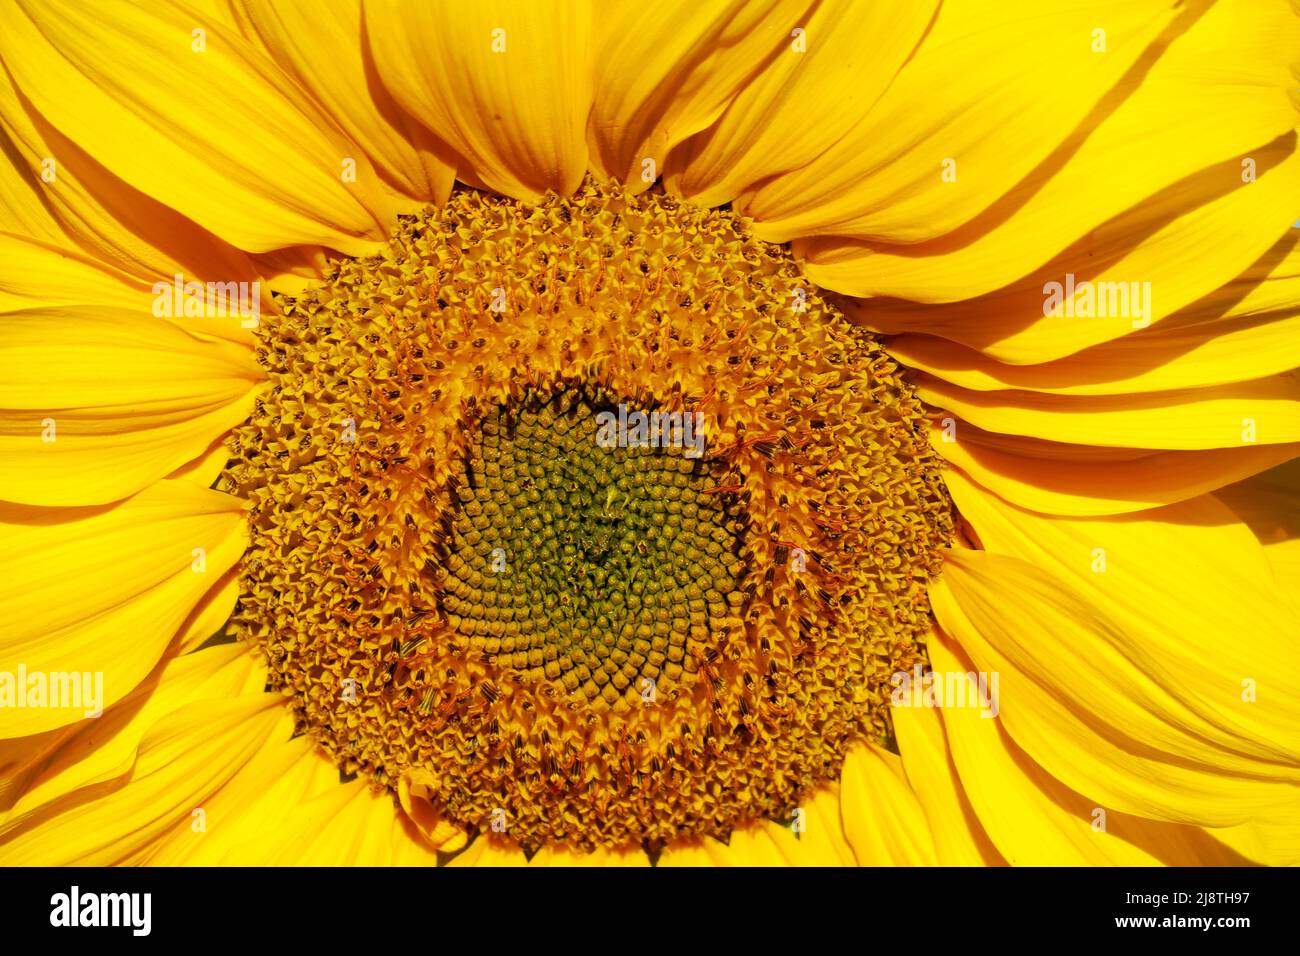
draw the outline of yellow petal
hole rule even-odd
[[[243,250],[258,252],[295,244],[318,243],[352,254],[365,253],[386,236],[392,217],[400,209],[375,176],[366,159],[275,66],[227,25],[168,3],[114,6],[111,16],[73,2],[22,2],[6,14],[0,53],[23,95],[56,128],[116,176]],[[356,182],[345,182],[346,160],[356,161]]]
[[[68,865],[105,866],[148,862],[160,841],[181,831],[192,831],[206,802],[259,752],[281,715],[277,696],[263,693],[254,697],[197,701],[158,720],[141,738],[137,756],[127,772],[90,794],[80,793],[10,818],[0,825],[0,858],[8,865]]]
[[[57,245],[0,233],[0,312],[49,311],[90,306],[136,311],[146,322],[162,317],[202,337],[219,337],[250,347],[255,342],[248,315],[239,315],[240,288],[201,283],[202,293],[193,296],[204,305],[203,316],[187,316],[154,309],[159,300],[175,302],[176,275],[169,275],[155,283],[142,279],[71,244]],[[247,272],[249,285],[244,291],[249,307],[256,302],[259,316],[279,311],[267,288],[260,287],[254,272]],[[254,264],[246,259],[244,264],[251,269]]]
[[[756,220],[754,232],[772,242],[822,234],[866,237],[910,244],[948,234],[991,206],[1052,154],[1173,20],[1177,4],[1169,2],[1039,2],[1030,17],[1021,6],[991,0],[944,4],[920,47],[882,97],[852,130],[813,162],[759,186],[736,203],[739,210]],[[1105,29],[1105,52],[1094,52],[1096,29]],[[956,161],[956,181],[945,181],[945,160]]]
[[[1147,866],[1168,863],[1178,865],[1242,865],[1245,861],[1210,838],[1199,828],[1146,820],[1093,804],[1046,773],[1001,730],[998,719],[986,718],[978,708],[945,707],[941,719],[963,787],[984,828],[1011,865],[1062,866],[1068,865]],[[933,668],[947,680],[970,680],[966,663],[951,650],[943,636],[930,646]]]
[[[638,868],[651,866],[646,852],[639,847],[617,849],[609,849],[599,848],[590,853],[579,852],[561,848],[544,847],[536,853],[529,863],[530,867],[625,867]]]
[[[1011,365],[1050,362],[1117,338],[1159,328],[1173,316],[1250,270],[1275,247],[1290,227],[1294,214],[1288,207],[1300,189],[1300,157],[1293,132],[1242,157],[1206,169],[1106,223],[1025,278],[989,294],[944,305],[929,305],[890,299],[873,299],[846,305],[847,313],[864,325],[885,333],[918,332],[949,338]],[[804,268],[811,281],[852,294],[853,261],[862,250],[813,240],[802,251],[813,259]],[[1243,183],[1241,159],[1255,159],[1258,179]],[[1188,197],[1215,197],[1189,209]]]
[[[1251,529],[1262,547],[1277,583],[1277,593],[1289,601],[1300,612],[1300,457],[1263,473],[1220,489],[1214,496],[1229,506],[1237,517]]]
[[[932,0],[921,0],[900,6],[842,0],[828,0],[816,6],[797,27],[803,32],[785,42],[763,70],[741,89],[717,123],[670,155],[665,175],[668,188],[702,206],[718,206],[730,201],[742,190],[770,176],[802,167],[833,144],[869,111],[911,53],[932,20],[938,4]]]
[[[1292,228],[1247,269],[1238,276],[1192,304],[1175,316],[1171,325],[1196,324],[1215,324],[1222,319],[1257,320],[1293,315],[1300,300],[1300,228]]]
[[[771,835],[771,839],[787,864],[793,866],[853,866],[858,864],[853,849],[846,835],[846,829],[841,819],[841,785],[837,782],[825,782],[802,799],[798,809],[802,811],[802,831],[796,834],[793,827],[780,825],[769,821],[763,825]]]
[[[715,858],[716,849],[710,845],[717,842],[711,838],[691,838],[675,841],[665,848],[659,858],[657,866],[668,868],[711,868],[719,865]],[[732,865],[743,865],[738,862]]]
[[[848,753],[841,776],[841,817],[846,837],[852,847],[858,866],[930,866],[938,863],[928,821],[918,797],[912,790],[898,757],[865,744],[859,744]]]
[[[528,865],[528,861],[523,852],[517,846],[504,841],[499,841],[480,834],[464,851],[450,859],[447,865],[453,867],[523,867]]]
[[[12,86],[7,76],[0,70],[0,223],[7,234],[60,248],[70,245],[68,238],[44,202],[38,178],[32,175],[28,165],[21,157],[22,146],[9,131],[5,115],[13,106],[14,98]]]
[[[1239,738],[1224,726],[1235,699],[1237,724],[1246,725],[1252,718],[1242,713],[1240,674],[1211,675],[1189,690],[1184,686],[1188,666],[1172,674],[1162,666],[1171,656],[1152,652],[1159,638],[1125,632],[1103,608],[1088,602],[1062,580],[1021,560],[1001,555],[955,550],[930,593],[936,619],[982,673],[999,674],[999,722],[1013,740],[1045,771],[1097,805],[1138,816],[1200,826],[1230,826],[1249,821],[1253,815],[1292,804],[1300,770],[1290,755],[1261,760],[1260,752],[1286,750],[1288,743]],[[1277,713],[1295,705],[1269,701],[1269,708]]]
[[[8,372],[0,384],[0,452],[11,465],[0,473],[0,499],[33,504],[62,506],[106,503],[132,494],[206,452],[211,442],[248,415],[260,372],[248,351],[236,345],[199,339],[170,323],[131,311],[100,309],[68,309],[57,313],[25,312],[0,316],[0,352]]]
[[[590,853],[561,847],[543,847],[529,859],[517,845],[485,833],[477,836],[464,851],[447,860],[447,865],[455,867],[631,867],[637,868],[650,866],[650,861],[644,850],[638,846],[615,848],[598,848]]]
[[[159,865],[285,866],[436,866],[439,856],[410,829],[410,822],[396,807],[391,793],[375,790],[363,779],[340,782],[337,766],[307,737],[287,738],[288,722],[282,722],[256,756],[205,802],[206,832],[173,830],[150,862]]]
[[[149,862],[159,865],[266,865],[288,844],[302,841],[302,827],[322,828],[354,792],[340,783],[337,767],[320,753],[311,738],[293,735],[293,720],[283,707],[262,746],[243,767],[203,802],[203,826],[176,828],[154,842]]]
[[[1300,230],[1293,229],[1245,272],[1154,328],[1127,335],[1052,362],[1030,365],[1010,365],[950,340],[927,335],[905,334],[889,338],[890,353],[911,368],[919,368],[960,387],[976,390],[1021,389],[1060,394],[1124,394],[1217,385],[1265,377],[1300,366]]]
[[[173,828],[153,842],[148,861],[155,865],[284,866],[433,866],[439,861],[436,853],[424,845],[387,791],[377,791],[360,778],[342,784],[337,766],[307,736],[292,736],[294,721],[287,709],[279,708],[279,719],[256,754],[203,802],[203,825]]]
[[[938,863],[947,866],[989,866],[1004,865],[1005,861],[987,835],[957,776],[938,710],[925,708],[895,708],[892,712],[894,728],[906,777],[927,819]]]
[[[665,849],[658,862],[659,867],[782,867],[789,865],[789,859],[778,846],[774,825],[757,823],[735,830],[726,843],[710,838],[684,840]],[[797,843],[791,834],[789,841]]]
[[[985,430],[1063,442],[1140,449],[1185,449],[1238,448],[1251,444],[1273,445],[1300,441],[1300,374],[1290,372],[1261,379],[1219,386],[1135,395],[1074,396],[1017,391],[970,391],[925,374],[918,376],[918,393],[923,400],[947,410]]]
[[[933,241],[903,248],[882,243],[868,244],[853,264],[857,274],[849,287],[856,296],[890,296],[926,302],[950,301],[984,295],[1024,277],[1109,220],[1177,182],[1215,164],[1234,160],[1294,129],[1297,117],[1291,91],[1295,84],[1291,69],[1300,45],[1300,18],[1288,4],[1232,0],[1214,5],[1163,50],[1153,50],[1134,73],[1110,92],[1104,104],[1072,133],[1043,169],[1017,183],[1000,201],[960,229]],[[962,186],[966,163],[958,159],[959,179],[945,186],[953,194]],[[1200,204],[1195,194],[1181,194],[1179,200],[1188,207]],[[998,141],[997,127],[990,127],[992,141]]]
[[[1081,516],[1121,514],[1186,500],[1217,489],[1300,454],[1300,444],[1260,445],[1193,451],[1137,451],[1126,449],[1103,449],[990,433],[946,415],[932,424],[931,443],[942,456],[980,484],[1012,504],[1042,513]],[[1112,452],[1104,457],[1081,457],[1088,452]],[[952,440],[945,438],[945,423],[949,423]]]
[[[75,804],[77,793],[109,785],[129,772],[137,756],[142,736],[160,719],[197,701],[229,699],[262,687],[253,677],[256,672],[264,684],[266,668],[259,668],[244,645],[227,644],[192,654],[167,657],[156,666],[151,674],[100,717],[29,737],[0,741],[0,776],[17,782],[8,790],[8,800],[0,795],[0,820],[10,807],[15,816],[63,802]]]
[[[455,178],[455,155],[409,115],[405,114],[379,82],[376,67],[362,35],[363,19],[360,0],[330,0],[326,4],[305,0],[239,0],[237,12],[279,65],[315,97],[318,103],[366,153],[382,175],[405,195],[427,202],[443,203],[449,194]]]
[[[240,593],[240,572],[237,566],[231,568],[214,583],[192,611],[179,630],[176,642],[176,653],[185,655],[210,643],[225,643],[225,627],[234,609]]]
[[[961,514],[973,526],[985,550],[1016,557],[1058,576],[1101,610],[1155,663],[1154,669],[1179,699],[1225,732],[1214,735],[1221,745],[1265,759],[1287,762],[1300,752],[1300,676],[1290,664],[1295,656],[1289,612],[1272,577],[1266,555],[1251,530],[1212,495],[1136,514],[1107,518],[1046,517],[1011,506],[984,492],[959,474],[949,474],[946,483]],[[1249,677],[1261,684],[1257,701],[1243,702],[1242,680]]]
[[[255,281],[258,277],[248,256],[173,210],[115,176],[96,159],[49,124],[26,100],[18,96],[6,71],[0,70],[0,131],[6,134],[12,149],[0,164],[4,174],[6,204],[13,216],[8,226],[20,238],[31,238],[50,248],[85,253],[91,261],[109,263],[148,283],[180,273],[192,278],[228,281]],[[24,187],[40,205],[39,214],[24,205]]]
[[[8,623],[0,645],[0,672],[14,676],[14,705],[0,709],[0,737],[24,736],[83,719],[94,711],[82,678],[89,678],[92,701],[104,708],[125,697],[153,668],[208,589],[246,549],[247,534],[241,502],[227,495],[175,481],[161,482],[116,505],[54,512],[10,504],[0,509],[1,566],[0,611]],[[57,674],[72,675],[77,696],[59,680],[59,700],[76,700],[75,706],[53,706]],[[44,687],[45,706],[35,704],[32,687]],[[27,674],[27,694],[21,694],[22,670]]]
[[[1057,361],[1034,365],[1007,365],[957,343],[928,336],[905,335],[890,339],[889,351],[908,367],[921,369],[960,387],[978,391],[1012,389],[1064,395],[1126,395],[1237,383],[1278,374],[1300,366],[1300,308],[1296,313],[1236,323],[1223,319],[1209,323],[1151,330],[1152,334],[1126,336]]]
[[[291,296],[300,296],[313,284],[319,283],[328,270],[330,257],[328,251],[319,246],[296,246],[256,255],[250,258],[260,271],[270,289]]]
[[[651,5],[632,0],[601,3],[595,18],[595,95],[587,127],[592,165],[605,176],[622,180],[634,191],[645,190],[656,180],[672,148],[717,121],[735,94],[776,58],[791,52],[792,30],[807,26],[811,4],[804,0],[779,0],[757,5],[738,0],[715,3],[674,0]]]
[[[14,312],[26,309],[97,305],[148,312],[154,299],[149,284],[78,252],[7,234],[0,234],[0,312]]]
[[[662,867],[690,867],[723,866],[729,867],[856,866],[854,849],[846,835],[846,826],[841,821],[840,784],[832,782],[823,784],[800,800],[799,813],[788,823],[782,824],[767,820],[755,821],[734,830],[726,843],[710,838],[690,838],[671,843],[661,855],[657,864]]]
[[[399,779],[398,796],[402,810],[431,849],[438,851],[455,852],[465,847],[468,841],[465,831],[444,816],[431,802],[430,796],[436,792],[436,778],[426,769],[408,769]]]
[[[792,833],[778,833],[778,825],[766,822],[756,822],[750,825],[736,829],[725,843],[709,838],[685,842],[679,851],[670,846],[659,859],[659,866],[783,867],[791,865],[791,853],[800,850],[799,841]],[[821,865],[819,860],[811,865]]]
[[[583,128],[591,101],[591,4],[546,0],[521,4],[503,0],[479,0],[473,3],[408,4],[395,0],[365,3],[366,26],[379,76],[396,100],[457,152],[474,177],[493,190],[520,199],[534,199],[551,189],[564,196],[577,189],[588,162]]]
[[[203,488],[212,488],[226,465],[233,457],[230,449],[226,443],[227,436],[223,435],[211,442],[203,454],[178,468],[166,477],[176,479],[183,479]]]
[[[1214,838],[1255,863],[1268,866],[1300,866],[1300,813],[1293,812],[1238,826],[1207,831]]]

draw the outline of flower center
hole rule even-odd
[[[403,220],[390,243],[371,258],[346,261],[259,331],[270,386],[234,439],[224,486],[251,500],[251,539],[234,627],[265,650],[273,684],[288,697],[302,727],[348,771],[395,790],[416,775],[441,819],[524,847],[639,844],[653,851],[679,836],[719,837],[758,818],[789,819],[812,788],[837,776],[849,746],[863,737],[889,743],[889,676],[922,660],[930,618],[926,586],[952,536],[952,509],[923,429],[924,410],[885,353],[802,279],[785,250],[749,238],[733,214],[694,208],[655,191],[635,198],[590,181],[571,199],[550,198],[533,207],[463,189],[445,207]]]
[[[530,683],[555,682],[593,707],[616,706],[624,710],[694,679],[715,644],[738,624],[744,559],[740,556],[745,520],[724,483],[729,469],[696,456],[681,441],[692,429],[693,413],[633,411],[630,435],[628,404],[572,386],[493,410],[480,424],[455,483],[456,509],[436,563],[439,600],[451,629],[494,666]]]

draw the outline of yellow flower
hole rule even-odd
[[[1300,597],[1300,252],[1296,72],[1300,17],[1286,0],[1011,4],[984,0],[407,4],[366,0],[113,4],[17,0],[0,11],[0,358],[0,862],[12,864],[1300,864],[1300,656],[1293,633]]]

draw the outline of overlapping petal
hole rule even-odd
[[[356,255],[365,252],[386,235],[392,218],[403,207],[372,171],[364,154],[299,91],[275,64],[245,42],[228,24],[173,4],[112,4],[111,14],[75,3],[41,1],[7,6],[0,35],[0,57],[18,89],[44,121],[111,174],[244,251],[260,252],[294,244],[317,243]],[[356,176],[349,181],[349,161],[355,164]]]
[[[1010,865],[1067,866],[1241,865],[1249,861],[1214,840],[1208,832],[1193,826],[1152,821],[1094,804],[1050,775],[1014,743],[995,718],[988,718],[975,707],[951,707],[942,709],[942,724],[951,758],[959,773],[962,789],[989,836]],[[932,646],[932,665],[947,680],[970,681],[968,666],[942,638]],[[972,685],[968,693],[979,693]]]
[[[258,39],[283,70],[309,90],[319,104],[365,152],[380,173],[405,195],[426,202],[443,203],[450,191],[455,177],[456,157],[446,145],[401,109],[379,80],[378,70],[364,37],[364,18],[360,0],[329,0],[325,3],[302,0],[242,0],[236,5],[241,24]]]
[[[839,0],[825,0],[811,8],[794,35],[737,94],[718,121],[671,154],[664,177],[669,189],[700,205],[715,206],[732,201],[739,192],[777,174],[791,172],[816,158],[861,120],[893,80],[933,20],[938,3],[927,0],[900,5]]]
[[[885,333],[920,332],[953,340],[1008,364],[1035,364],[1053,361],[1121,337],[1160,327],[1163,322],[1247,271],[1285,236],[1293,214],[1287,207],[1300,189],[1300,158],[1293,133],[1254,152],[1260,178],[1242,183],[1240,164],[1234,160],[1196,175],[1199,181],[1216,181],[1216,198],[1189,210],[1185,197],[1191,184],[1180,184],[1102,226],[1030,276],[989,294],[944,305],[925,305],[890,299],[874,299],[848,306],[855,320]],[[834,288],[844,285],[827,271],[846,265],[847,259],[808,265],[809,278]],[[1057,300],[1068,289],[1074,289],[1073,307]]]
[[[0,607],[7,623],[0,645],[0,671],[30,686],[10,688],[27,700],[25,707],[16,699],[0,711],[0,737],[23,737],[82,719],[92,712],[124,698],[149,674],[211,586],[239,559],[248,543],[243,508],[238,499],[182,481],[159,482],[120,504],[93,508],[48,510],[14,505],[0,507],[1,562]],[[68,675],[81,693],[64,688],[54,675]],[[28,699],[34,681],[45,689],[43,700]],[[94,695],[94,707],[86,697],[87,689]]]
[[[1284,3],[1226,0],[1193,20],[1196,10],[1143,56],[1139,65],[1056,150],[1046,163],[958,230],[931,241],[903,246],[867,242],[851,245],[829,240],[799,245],[813,260],[810,275],[856,295],[889,296],[921,302],[945,302],[988,294],[1029,274],[1108,221],[1146,202],[1171,185],[1186,180],[1195,185],[1197,172],[1227,162],[1238,182],[1256,173],[1252,151],[1290,132],[1297,124],[1291,68],[1300,49],[1300,18]],[[1215,184],[1205,180],[1205,198],[1189,187],[1180,189],[1177,201],[1189,209],[1212,197]],[[845,260],[823,271],[819,259],[843,251]],[[1002,132],[989,126],[987,138],[996,144]],[[955,194],[963,179],[947,186]]]
[[[988,431],[1066,443],[1133,449],[1176,450],[1239,448],[1249,444],[1276,445],[1300,442],[1300,372],[1289,372],[1247,382],[1135,395],[1071,396],[1022,391],[972,391],[923,374],[917,376],[918,393],[924,400]]]
[[[945,413],[931,424],[932,445],[938,453],[984,487],[1019,507],[1048,514],[1087,516],[1130,513],[1190,499],[1241,480],[1300,455],[1300,444],[1244,444],[1234,447],[1193,450],[1159,451],[1079,445],[990,433]]]
[[[409,4],[394,0],[369,0],[365,4],[365,26],[379,77],[398,102],[461,157],[460,177],[518,199],[535,199],[550,189],[565,196],[577,188],[587,167],[587,147],[584,130],[592,95],[591,45],[592,11],[588,1],[543,0],[525,5],[504,0],[441,4]]]
[[[7,464],[0,476],[0,499],[34,505],[67,506],[100,504],[126,498],[208,451],[211,443],[248,415],[261,373],[248,350],[228,342],[200,338],[169,322],[132,310],[83,307],[51,311],[26,311],[0,315],[0,352],[8,372],[0,382],[0,450]]]
[[[1112,613],[1112,603],[1092,604],[1064,580],[1023,560],[997,554],[956,551],[931,595],[938,620],[981,672],[1001,674],[1000,723],[1015,742],[1052,776],[1100,805],[1138,816],[1201,826],[1231,826],[1293,804],[1300,770],[1292,751],[1294,735],[1263,741],[1254,731],[1260,725],[1289,725],[1293,705],[1278,699],[1289,679],[1272,671],[1260,678],[1277,690],[1257,716],[1248,710],[1255,702],[1245,700],[1246,660],[1231,673],[1211,672],[1204,646],[1190,649],[1182,656],[1158,630],[1140,630],[1123,610]],[[1010,611],[1007,594],[1017,595]]]
[[[643,191],[656,181],[674,147],[716,122],[731,101],[754,78],[788,52],[792,57],[796,31],[806,27],[813,5],[806,0],[777,0],[759,5],[738,0],[704,4],[688,0],[649,5],[633,0],[617,0],[602,5],[595,22],[595,91],[587,127],[592,167],[601,175],[623,181],[631,191]],[[730,154],[720,162],[729,163],[737,157]]]
[[[1164,31],[1175,28],[1179,5],[1171,2],[1080,2],[1056,0],[1036,4],[1031,16],[1021,7],[992,0],[967,0],[944,4],[917,51],[880,99],[838,143],[799,169],[772,178],[738,200],[738,209],[755,220],[754,233],[773,242],[814,235],[855,236],[910,245],[945,235],[972,220],[1034,171],[1108,95]]]

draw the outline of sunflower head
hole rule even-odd
[[[235,435],[227,486],[253,500],[254,530],[237,621],[241,633],[265,648],[275,682],[290,697],[303,724],[345,767],[392,787],[414,770],[436,780],[434,802],[460,826],[483,828],[497,811],[522,846],[644,843],[655,848],[682,834],[727,835],[752,817],[788,817],[817,782],[835,777],[854,739],[888,740],[887,677],[920,659],[929,620],[925,586],[953,532],[949,504],[924,435],[923,410],[881,349],[803,282],[784,250],[747,237],[736,217],[589,181],[575,196],[529,206],[464,190],[444,208],[407,219],[379,255],[344,263],[319,287],[285,305],[286,322],[267,325],[258,354],[270,376],[256,416]]]

